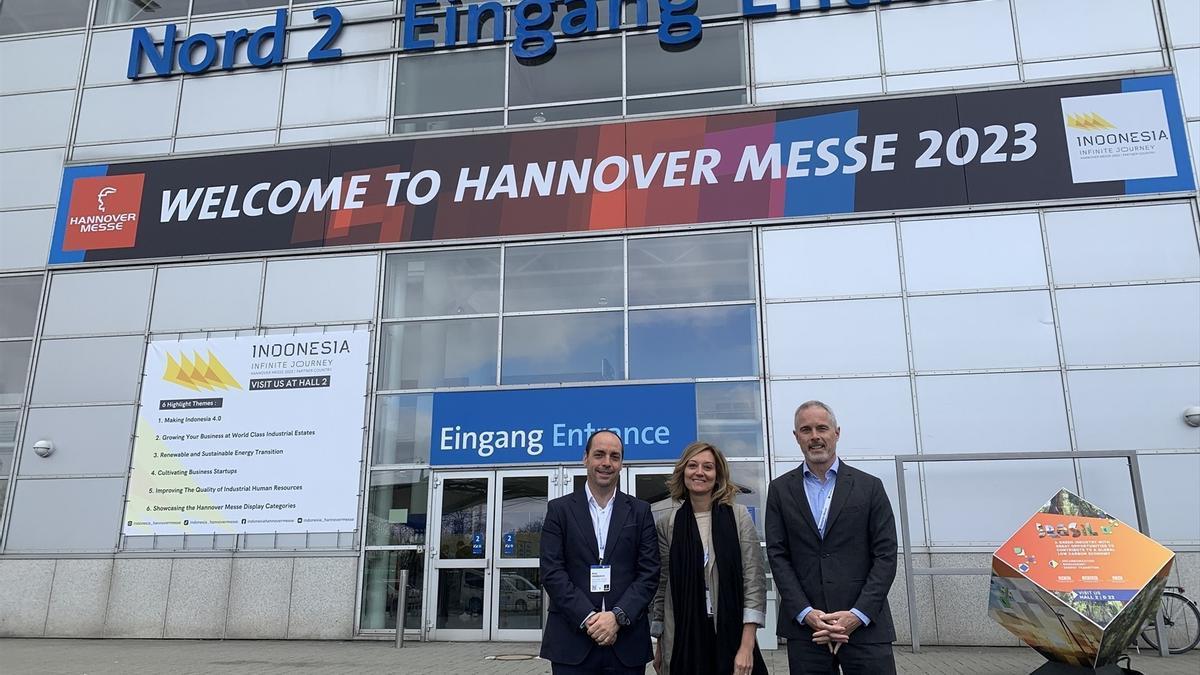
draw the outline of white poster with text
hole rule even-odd
[[[258,336],[150,342],[147,352],[125,516],[124,535],[143,535],[333,532],[356,529],[369,349],[368,331],[344,331],[320,334]]]

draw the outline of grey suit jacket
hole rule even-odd
[[[738,531],[742,562],[744,594],[743,623],[765,624],[765,574],[760,542],[755,526],[747,508],[740,504],[734,504],[733,508]],[[664,664],[662,675],[669,675],[674,629],[674,617],[669,578],[670,553],[675,517],[682,503],[677,501],[656,520],[661,568],[660,584],[650,609],[652,635],[657,636],[662,647]],[[718,597],[718,581],[714,579],[714,587],[710,589],[713,598]]]
[[[857,609],[868,617],[871,623],[856,630],[851,641],[863,643],[890,643],[896,639],[887,596],[895,577],[897,562],[897,541],[893,513],[882,483],[878,478],[849,466],[843,461],[839,470],[825,529],[825,537],[821,538],[805,492],[801,466],[775,479],[769,486],[765,518],[767,552],[779,598],[778,635],[786,638],[811,640],[812,629],[795,621],[795,616],[809,606],[828,612]]]

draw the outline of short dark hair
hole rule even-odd
[[[614,435],[617,439],[621,447],[622,457],[623,459],[624,449],[624,442],[620,435],[611,429],[603,428],[595,431],[589,436],[585,444],[584,453],[585,457],[590,451],[594,440],[599,434],[606,433]]]

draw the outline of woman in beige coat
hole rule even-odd
[[[766,675],[767,670],[756,642],[756,629],[765,622],[765,584],[763,560],[758,536],[747,508],[732,501],[739,488],[731,482],[728,465],[720,450],[706,442],[695,442],[685,448],[667,484],[675,505],[657,521],[661,568],[660,586],[651,608],[652,634],[659,637],[653,664],[660,675]]]

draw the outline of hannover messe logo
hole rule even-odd
[[[139,218],[144,178],[144,174],[137,174],[78,178],[73,183],[63,246],[63,250],[87,250],[132,247],[135,243]]]

